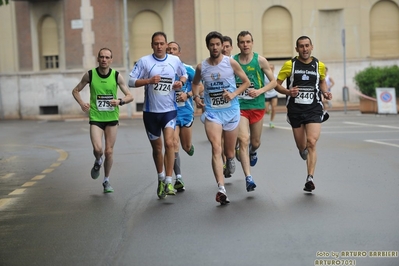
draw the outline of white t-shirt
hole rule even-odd
[[[265,92],[265,98],[272,98],[277,96],[278,94],[276,90],[274,89],[270,90]],[[266,75],[265,76],[265,85],[269,84],[270,82]],[[276,80],[277,80],[277,75],[274,75]]]
[[[148,79],[154,76],[159,75],[161,78],[160,82],[156,84],[151,84],[145,85],[145,93],[143,111],[146,112],[162,113],[177,110],[175,99],[175,92],[172,87],[174,83],[179,77],[183,76],[187,77],[186,70],[179,57],[170,54],[166,54],[165,58],[161,59],[156,58],[153,54],[142,57],[136,64],[130,74],[130,77],[136,79]]]

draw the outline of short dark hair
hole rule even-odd
[[[223,43],[223,35],[220,33],[216,31],[213,31],[209,33],[208,34],[206,37],[206,44],[208,48],[211,39],[216,38],[220,39],[221,43]]]
[[[101,48],[98,53],[98,59],[100,56],[100,52],[104,50],[108,50],[111,54],[111,59],[112,57],[112,53],[111,49],[104,47],[105,48]]]
[[[179,44],[175,41],[172,41],[167,44],[170,45],[168,44],[173,44],[173,43],[177,45],[178,47],[178,51],[181,52],[181,48]]]
[[[243,37],[247,35],[250,35],[251,37],[251,41],[253,41],[253,37],[251,33],[248,31],[242,31],[238,34],[237,39],[237,43],[239,43],[239,37]]]
[[[229,42],[232,47],[232,39],[228,36],[223,36],[223,42]]]
[[[301,39],[302,40],[308,39],[309,40],[311,45],[312,45],[312,43],[311,39],[307,36],[301,36],[297,39],[296,43],[296,47],[298,47],[298,43]]]
[[[159,32],[156,32],[152,35],[151,42],[153,42],[153,40],[156,36],[161,35],[164,37],[166,42],[167,42],[167,37],[165,33],[161,31],[157,31]]]

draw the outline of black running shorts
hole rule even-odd
[[[304,124],[315,123],[321,123],[327,120],[329,116],[328,113],[325,113],[322,111],[318,112],[316,112],[297,114],[287,114],[287,121],[291,126],[293,128],[297,128],[302,127],[300,126]]]

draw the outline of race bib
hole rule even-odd
[[[211,107],[214,108],[226,108],[231,106],[231,102],[230,102],[223,97],[223,93],[222,91],[220,92],[209,93],[211,103]]]
[[[165,95],[169,95],[172,89],[172,85],[173,79],[171,78],[161,77],[160,81],[156,84],[153,85],[153,89],[156,94]]]
[[[297,96],[295,98],[295,103],[300,104],[312,104],[315,96],[315,92],[313,87],[298,87],[299,91]]]
[[[253,100],[254,98],[248,95],[249,91],[249,90],[254,88],[254,85],[251,81],[251,85],[243,92],[237,96],[240,99]],[[241,85],[242,83],[236,83],[237,90]]]
[[[113,100],[113,95],[97,95],[97,98],[96,103],[98,111],[113,111],[114,109],[114,105],[113,107],[110,103],[111,100]]]
[[[178,107],[182,107],[185,106],[185,102],[184,101],[180,101],[179,102],[178,97],[181,95],[182,91],[176,91],[176,102]]]

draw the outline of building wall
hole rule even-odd
[[[336,81],[332,91],[335,102],[343,102],[342,89],[346,84],[350,89],[350,101],[358,103],[358,96],[355,90],[356,86],[353,80],[354,75],[371,64],[378,66],[399,64],[398,57],[372,58],[370,51],[370,12],[375,4],[381,2],[380,0],[337,0],[333,1],[327,0],[284,0],[264,1],[250,0],[246,1],[236,0],[196,0],[195,5],[197,56],[197,62],[209,56],[205,43],[205,37],[211,31],[215,30],[231,37],[236,43],[236,37],[240,31],[247,30],[252,33],[254,40],[254,51],[263,54],[262,33],[262,19],[265,12],[273,7],[281,7],[288,11],[292,19],[292,56],[297,55],[295,48],[295,40],[302,35],[306,35],[311,38],[314,46],[313,55],[326,64],[329,68],[329,74]],[[277,73],[286,60],[275,60],[268,58],[275,66]],[[344,61],[344,49],[342,43],[342,32],[345,28],[346,42],[345,51],[346,55]],[[384,0],[399,6],[399,1]],[[235,42],[233,53],[239,52]],[[275,20],[276,26],[281,22]]]
[[[0,73],[15,73],[18,69],[18,59],[17,44],[16,27],[15,23],[11,23],[15,20],[15,10],[14,5],[4,5],[0,7],[0,15],[2,22],[0,25],[0,36],[2,36],[0,39]]]
[[[174,0],[173,7],[174,7],[173,14],[179,14],[173,17],[174,23],[174,40],[178,42],[182,49],[181,54],[181,60],[186,63],[193,65],[197,63],[196,58],[196,42],[194,41],[196,37],[195,32],[195,19],[194,0]],[[172,42],[172,39],[168,40]]]
[[[69,0],[64,2],[64,10],[68,10],[64,14],[64,30],[65,34],[64,38],[65,48],[65,69],[83,69],[83,64],[84,48],[82,39],[83,39],[82,33],[83,31],[82,29],[78,29],[72,28],[72,21],[77,21],[81,19],[81,7],[80,9],[81,0]]]
[[[15,19],[17,35],[17,42],[18,52],[19,56],[18,67],[20,71],[29,71],[33,69],[33,62],[32,45],[31,24],[29,8],[29,2],[16,2],[15,5],[16,15]],[[10,4],[14,4],[10,0]]]
[[[59,117],[84,116],[71,94],[71,90],[80,80],[84,72],[97,65],[96,58],[98,50],[104,46],[112,49],[114,58],[112,67],[119,71],[127,79],[134,62],[144,55],[152,52],[149,37],[152,32],[144,36],[139,35],[129,41],[130,47],[140,44],[144,49],[128,62],[125,51],[123,0],[111,1],[79,0],[60,0],[56,1],[10,1],[9,5],[0,7],[0,15],[11,23],[0,23],[0,53],[2,57],[0,64],[0,119],[9,119],[13,118],[32,119],[39,118],[41,107],[58,106]],[[134,25],[139,14],[151,13],[159,17],[159,30],[166,32],[169,41],[173,40],[179,42],[182,47],[182,60],[194,66],[210,54],[205,46],[205,37],[208,32],[216,30],[235,39],[240,30],[249,30],[254,36],[254,51],[264,54],[269,49],[265,45],[263,20],[266,12],[274,7],[287,13],[285,25],[291,25],[290,36],[278,40],[277,45],[284,40],[290,40],[291,54],[287,57],[296,56],[294,41],[301,35],[307,35],[312,38],[314,46],[313,54],[329,67],[329,73],[334,79],[336,84],[332,91],[336,102],[342,101],[342,87],[346,84],[350,89],[354,90],[353,75],[369,65],[387,65],[398,64],[398,56],[373,58],[371,54],[370,13],[374,5],[381,2],[389,2],[399,6],[399,0],[334,0],[247,0],[127,0],[127,23],[130,31],[135,27],[145,27],[145,24]],[[43,14],[49,14],[58,23],[59,35],[60,68],[43,70],[40,65],[40,36],[37,28]],[[121,116],[128,116],[140,113],[135,104],[122,107]],[[143,88],[131,88],[136,104],[143,101]],[[341,34],[344,27],[346,31],[346,60],[344,64]],[[271,54],[270,60],[276,67],[276,73],[286,59],[282,58],[276,59]],[[357,103],[358,97],[353,90],[349,101]],[[82,27],[72,28],[72,21],[81,21]],[[89,96],[87,87],[82,93],[82,97],[88,101]],[[283,23],[276,17],[275,21],[277,29]],[[232,53],[238,53],[236,43]]]

